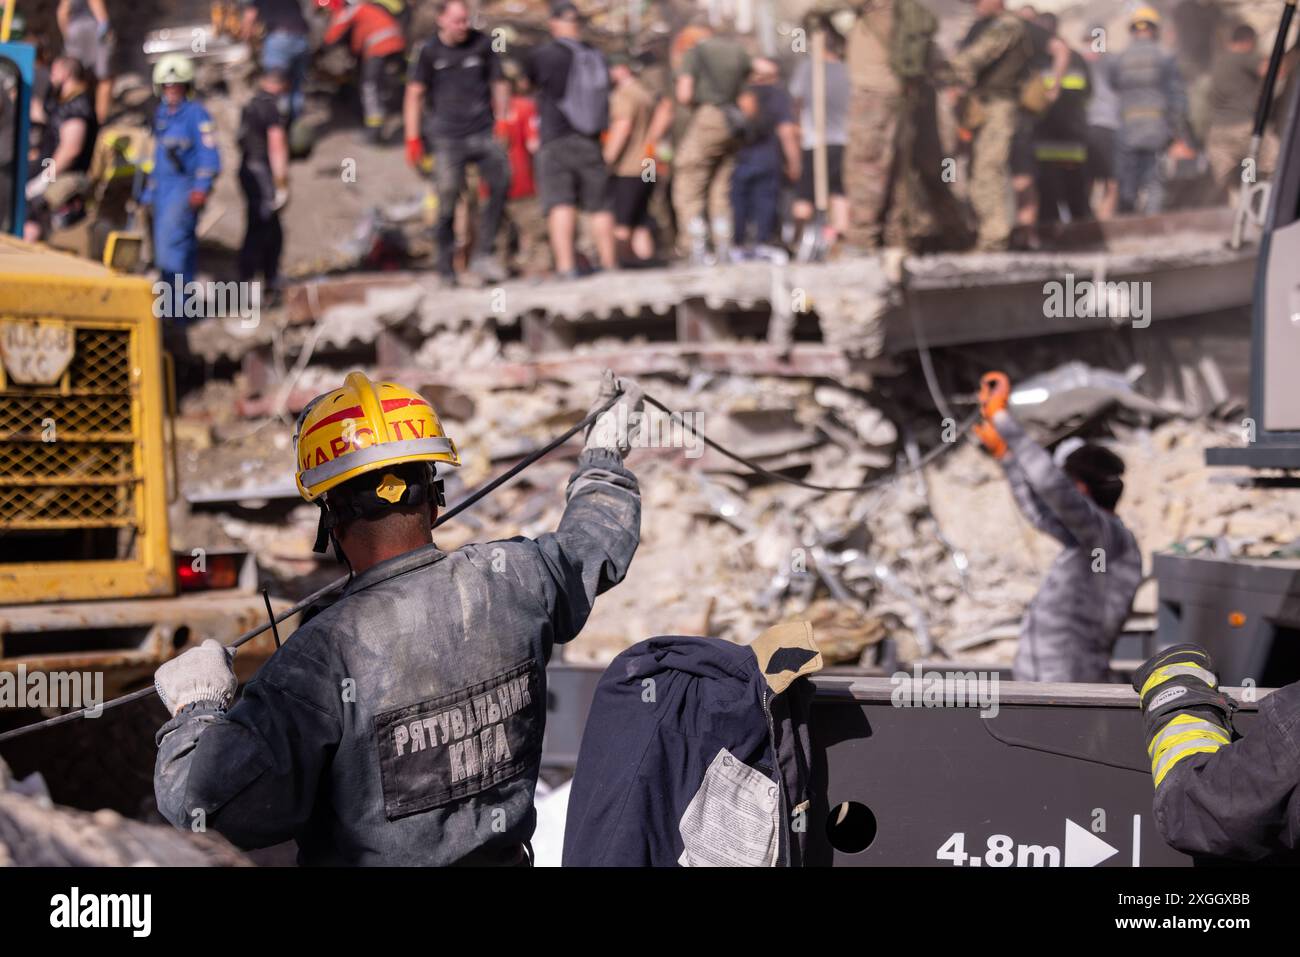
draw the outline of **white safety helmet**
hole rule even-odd
[[[184,55],[174,53],[165,55],[158,60],[153,69],[152,80],[155,94],[161,95],[163,86],[170,84],[181,84],[192,85],[194,80],[194,67],[192,61]]]

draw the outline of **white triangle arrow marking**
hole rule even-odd
[[[1118,849],[1113,847],[1073,821],[1067,818],[1064,846],[1064,867],[1093,867],[1119,853]]]

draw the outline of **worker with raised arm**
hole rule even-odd
[[[244,849],[297,841],[300,863],[334,865],[527,865],[546,714],[546,665],[554,647],[578,636],[598,595],[623,580],[639,542],[640,500],[636,479],[623,463],[640,420],[640,388],[606,372],[595,410],[618,398],[592,425],[567,488],[567,506],[555,532],[442,550],[430,539],[442,497],[439,470],[460,465],[459,453],[428,401],[416,392],[352,372],[342,387],[312,400],[298,419],[294,441],[299,492],[322,509],[317,550],[330,541],[354,574],[338,600],[293,632],[232,705],[237,683],[225,648],[211,639],[160,667],[155,685],[172,718],[159,731],[154,790],[161,813],[178,828],[213,829]]]
[[[981,419],[973,431],[1002,467],[1020,510],[1034,526],[1063,545],[1023,618],[1013,672],[1015,680],[1065,682],[1107,682],[1110,656],[1142,578],[1142,560],[1136,539],[1114,511],[1123,489],[1124,462],[1112,452],[1094,444],[1063,445],[1055,458],[1032,440],[1007,408],[1011,386],[1005,373],[989,372],[982,377],[980,396]]]

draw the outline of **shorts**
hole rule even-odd
[[[1037,118],[1026,111],[1020,109],[1017,116],[1016,127],[1011,146],[1010,165],[1011,176],[1033,176],[1037,170],[1037,162],[1034,141]]]
[[[598,140],[574,132],[542,144],[537,154],[535,172],[544,213],[558,206],[575,206],[585,212],[597,212],[605,209],[609,176]]]
[[[845,196],[843,173],[844,145],[828,144],[826,150],[827,155],[828,189],[828,196]],[[814,151],[806,148],[802,153],[801,176],[796,188],[796,197],[800,200],[815,202],[814,173]]]
[[[83,66],[92,71],[98,79],[111,76],[111,61],[113,50],[111,35],[102,39],[98,35],[98,24],[93,16],[78,16],[69,22],[67,30],[63,38],[65,54],[81,62]]]
[[[652,220],[648,212],[655,185],[653,181],[647,182],[639,176],[610,176],[609,181],[609,207],[613,213],[616,225],[633,229],[652,225]]]

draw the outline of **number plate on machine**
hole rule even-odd
[[[75,335],[72,326],[63,323],[13,320],[2,320],[0,324],[0,356],[10,379],[19,385],[53,385],[61,378],[75,354]]]

